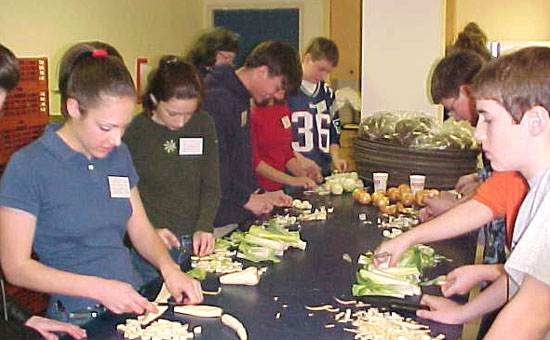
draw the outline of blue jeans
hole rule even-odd
[[[94,319],[99,317],[103,314],[107,312],[106,308],[100,305],[95,305],[89,306],[80,310],[71,312],[65,310],[57,299],[51,298],[49,302],[48,307],[46,313],[46,317],[56,320],[69,323],[75,325],[79,326],[83,326]]]
[[[190,268],[190,257],[193,251],[192,238],[188,235],[183,235],[179,237],[181,248],[172,248],[168,250],[175,263],[179,265],[182,271],[188,271]],[[160,275],[157,269],[155,268],[146,260],[133,249],[131,249],[131,262],[135,269],[142,278],[144,285],[146,285],[159,278]]]

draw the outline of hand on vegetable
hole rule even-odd
[[[348,170],[348,165],[346,160],[339,158],[332,157],[332,162],[334,169],[335,169],[339,171],[344,172]]]
[[[251,195],[248,201],[243,207],[251,212],[256,215],[259,215],[271,212],[273,205],[269,199],[263,194],[251,194]]]
[[[196,231],[193,235],[193,253],[198,256],[203,256],[208,255],[213,252],[214,246],[214,238],[212,233],[201,231]]]
[[[58,336],[54,334],[56,332],[65,333],[75,339],[81,339],[86,338],[86,330],[74,325],[50,319],[45,318],[38,316],[33,316],[25,322],[25,326],[33,329],[39,332],[44,339],[49,340],[57,340]]]
[[[380,266],[382,264],[387,262],[387,258],[381,257],[376,257],[376,254],[381,254],[386,253],[390,254],[390,258],[389,265],[391,267],[395,266],[398,261],[407,250],[412,246],[408,240],[407,241],[407,236],[404,234],[388,241],[383,242],[375,251],[374,263],[376,267]]]
[[[317,187],[317,183],[315,181],[308,177],[292,177],[290,185],[296,187],[301,187],[305,189],[312,189]]]
[[[277,190],[279,191],[273,191],[267,192],[263,194],[270,202],[273,206],[282,207],[288,207],[292,206],[292,202],[293,200],[291,196],[285,194],[282,190]]]
[[[177,303],[192,304],[200,304],[203,300],[203,295],[201,286],[199,281],[193,279],[178,269],[180,268],[176,265],[166,272],[163,272],[163,277],[165,284],[174,299]]]
[[[446,278],[447,283],[441,286],[443,296],[448,297],[459,294],[460,295],[466,294],[478,284],[484,281],[493,281],[503,272],[502,265],[465,265],[455,269],[448,274]]]
[[[420,303],[429,307],[429,310],[417,310],[416,315],[421,318],[447,324],[461,324],[468,321],[464,319],[463,306],[449,299],[441,297],[429,295],[424,295],[421,300]]]
[[[155,306],[145,298],[136,292],[130,284],[114,280],[104,279],[99,279],[102,281],[96,285],[98,293],[97,293],[95,298],[109,310],[116,314],[132,313],[139,314],[143,314],[146,310],[154,313],[158,311]]]
[[[323,182],[322,169],[312,160],[298,153],[296,153],[296,158],[297,158],[300,165],[305,171],[306,172],[308,177],[315,181],[317,183],[321,183]]]
[[[165,228],[161,228],[163,229],[156,229],[157,233],[167,248],[167,249],[171,249],[173,247],[179,248],[181,246],[180,242],[174,233],[172,233],[169,229]]]

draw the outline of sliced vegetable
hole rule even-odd
[[[260,275],[256,267],[249,267],[244,270],[240,272],[231,273],[220,276],[219,280],[221,284],[236,285],[257,285],[260,280]]]
[[[198,267],[196,267],[186,272],[187,275],[193,278],[201,281],[205,279],[206,277],[206,270],[202,268]]]
[[[244,326],[238,319],[233,316],[229,314],[224,314],[221,316],[221,320],[223,324],[233,329],[237,334],[240,340],[247,340],[248,338],[247,332],[245,327]]]
[[[275,256],[275,250],[271,248],[264,247],[247,243],[248,242],[242,242],[239,246],[239,252],[236,257],[245,259],[254,262],[270,261],[276,263],[280,262],[280,259]]]
[[[174,311],[175,313],[187,315],[196,317],[207,318],[217,318],[222,316],[223,312],[222,308],[216,306],[204,305],[186,305],[184,306],[175,306]]]
[[[418,283],[422,286],[439,285],[443,285],[447,283],[445,274],[437,277],[436,278],[431,280],[425,281]]]
[[[415,295],[420,294],[420,276],[424,268],[432,266],[439,262],[449,260],[444,257],[435,253],[433,248],[423,245],[416,245],[405,252],[401,259],[398,262],[397,266],[389,268],[375,267],[374,262],[375,255],[371,252],[359,255],[358,263],[363,267],[357,272],[357,282],[352,288],[352,292],[354,296],[375,295],[389,296],[402,298],[409,295]]]

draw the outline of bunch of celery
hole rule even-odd
[[[275,256],[282,256],[285,250],[289,247],[295,247],[304,250],[307,243],[300,239],[300,235],[298,231],[294,232],[289,231],[273,223],[266,227],[264,226],[252,225],[243,238],[238,248],[239,252],[237,256],[254,262],[267,261],[277,262],[281,261]]]
[[[419,244],[414,246],[407,250],[399,260],[397,266],[403,267],[410,266],[415,266],[422,273],[425,268],[432,267],[439,263],[444,262],[450,262],[451,260],[447,258],[442,255],[435,253],[434,249],[425,245]]]
[[[410,266],[386,268],[375,268],[373,262],[373,253],[369,253],[361,255],[358,262],[364,266],[360,268],[357,274],[357,283],[352,286],[352,294],[356,296],[375,295],[388,296],[400,298],[407,296],[420,294],[420,289],[418,285],[420,281],[420,271],[414,266]]]
[[[443,256],[435,253],[433,248],[423,245],[416,245],[405,252],[402,258],[398,261],[397,266],[389,268],[375,268],[374,263],[374,255],[371,251],[360,255],[358,262],[362,266],[357,273],[357,283],[353,285],[352,290],[353,295],[357,296],[372,295],[378,295],[396,297],[402,298],[406,296],[420,294],[419,284],[421,284],[420,277],[424,268],[431,267],[440,262],[449,260]]]

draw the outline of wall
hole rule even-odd
[[[545,40],[550,41],[550,0],[525,0],[521,1],[513,0],[456,0],[457,20],[458,30],[462,29],[469,21],[476,21],[488,36],[489,40],[498,41],[514,41],[525,40],[530,41]]]
[[[210,26],[212,21],[211,14],[212,10],[220,8],[226,9],[237,8],[245,9],[262,8],[300,8],[300,29],[302,33],[300,39],[300,50],[302,51],[305,46],[312,38],[319,36],[329,36],[330,32],[329,21],[330,23],[330,0],[279,0],[275,1],[267,0],[203,0],[203,20],[206,26]]]
[[[444,54],[445,28],[445,0],[424,0],[420,1],[402,0],[363,0],[363,23],[362,40],[363,44],[362,61],[362,116],[370,114],[378,110],[419,110],[428,112],[435,116],[441,116],[440,108],[432,104],[428,95],[428,76],[437,59]]]
[[[331,73],[331,83],[335,88],[339,88],[349,86],[359,91],[360,87],[361,65],[361,0],[332,0],[330,14],[330,38],[335,41],[338,46],[340,58],[337,66]]]
[[[150,63],[156,63],[160,55],[170,53],[179,55],[183,52],[195,33],[203,27],[201,12],[203,1],[189,0],[165,0],[161,2],[146,0],[95,0],[91,1],[69,0],[42,0],[38,1],[2,0],[0,15],[0,42],[10,48],[19,56],[48,56],[50,65],[49,70],[50,90],[57,89],[57,65],[62,54],[66,48],[77,41],[100,40],[113,44],[122,54],[130,71],[135,76],[135,60],[139,57],[150,58]],[[50,110],[52,114],[59,113],[59,96],[50,92]]]

